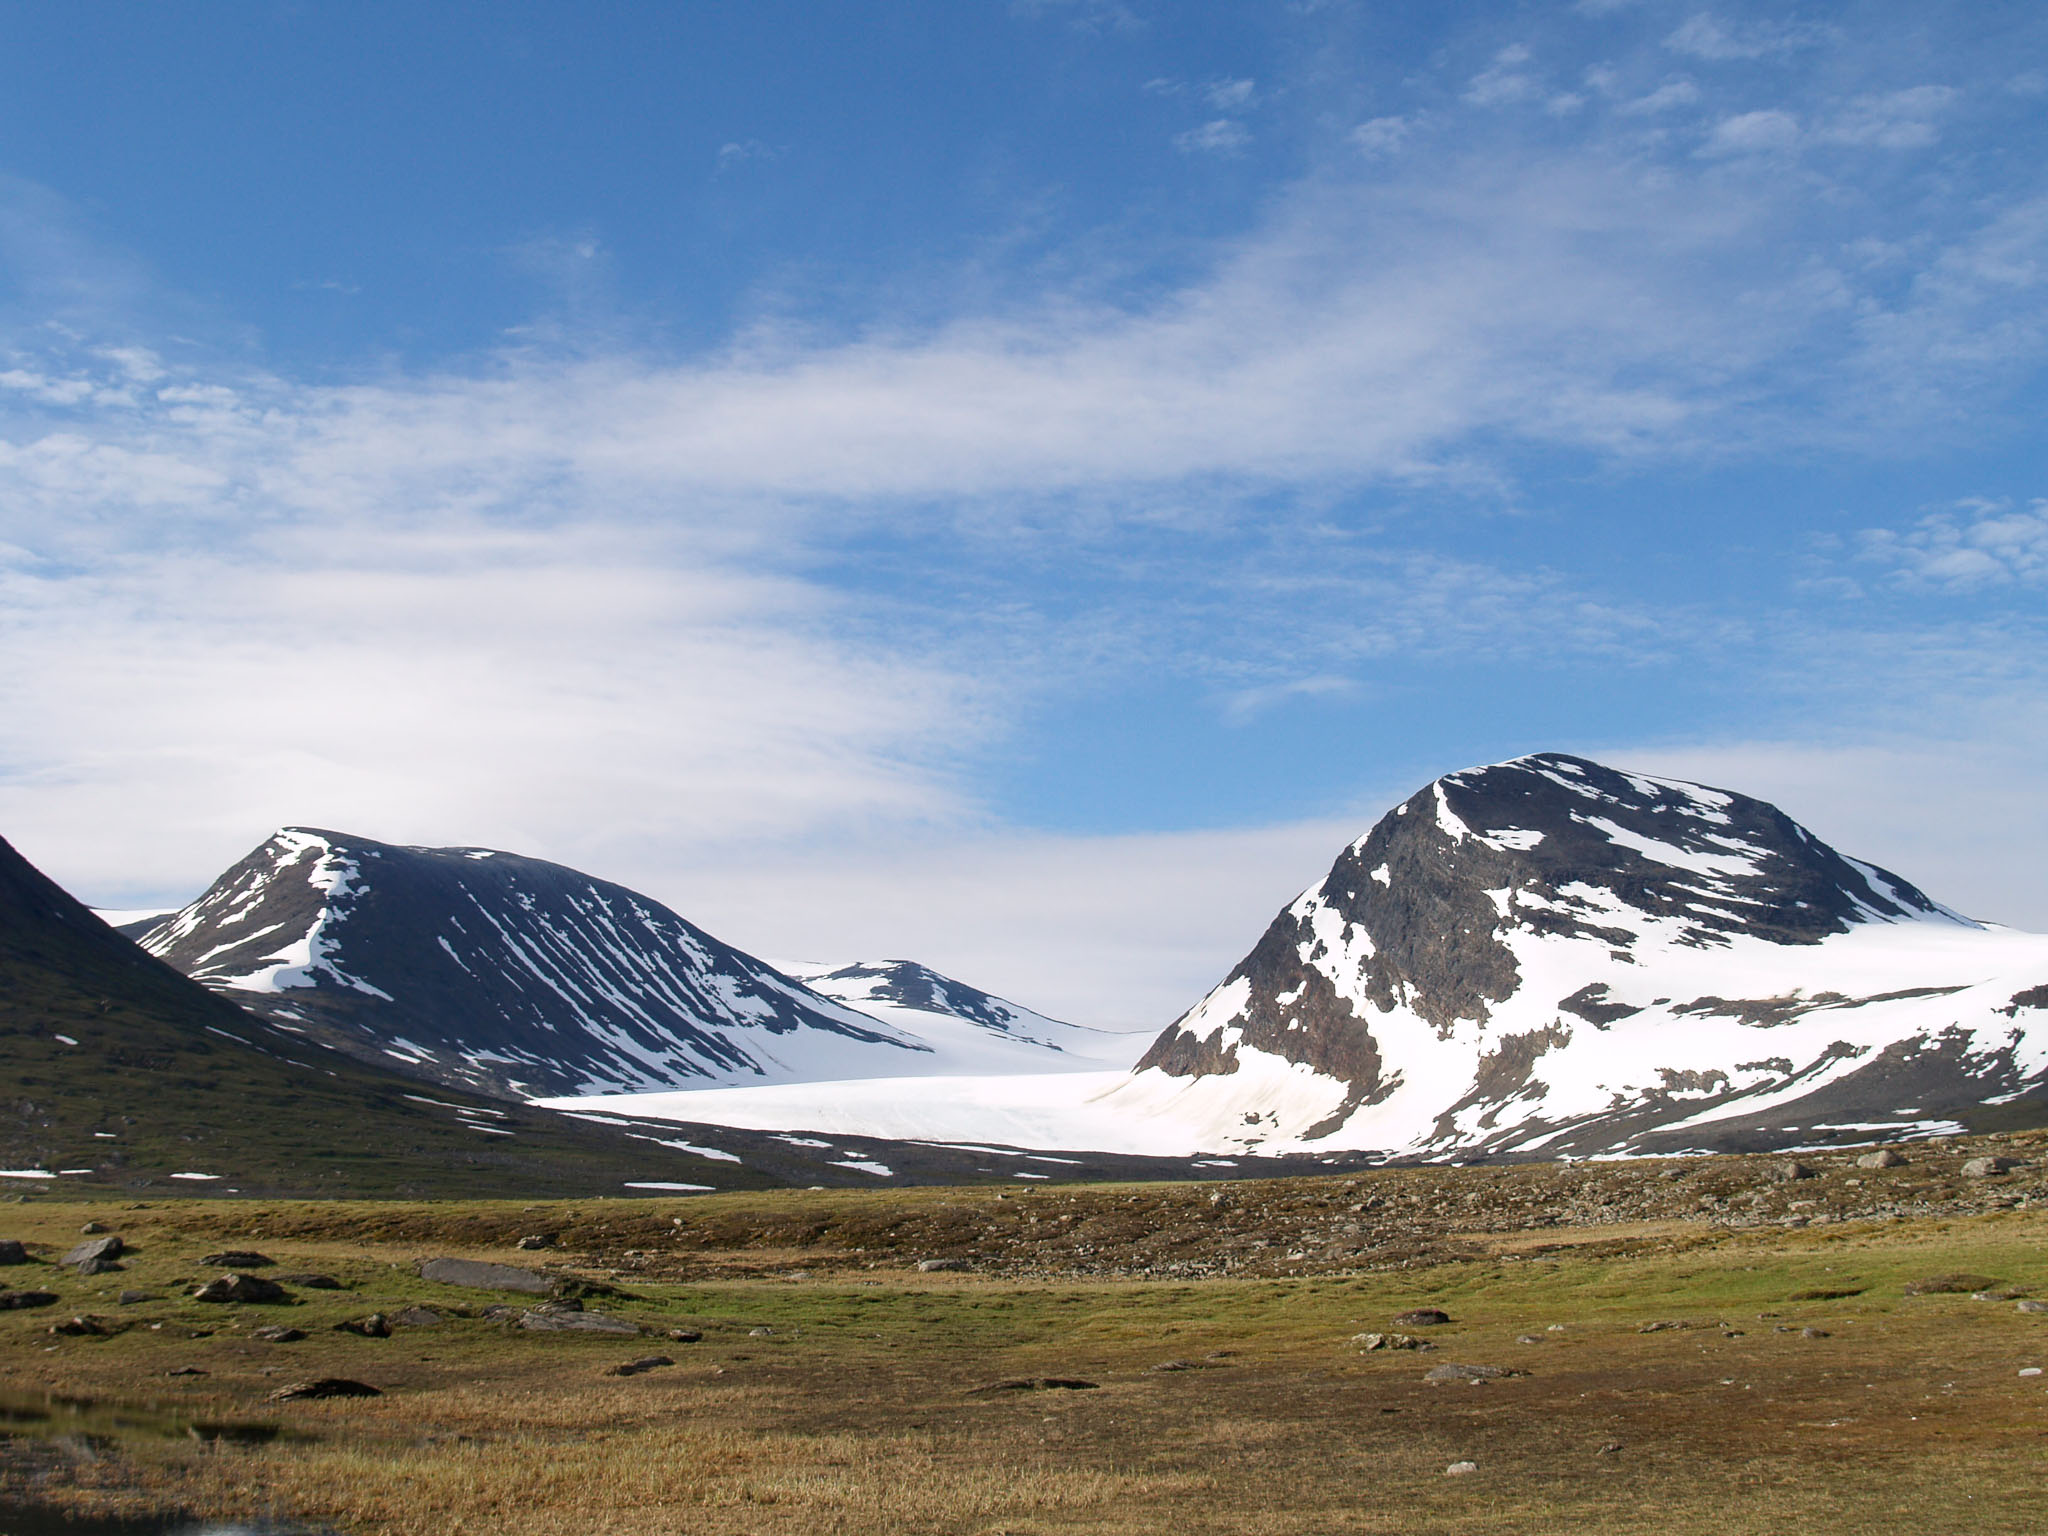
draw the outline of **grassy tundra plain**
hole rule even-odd
[[[0,1313],[0,1500],[79,1512],[260,1516],[367,1533],[769,1536],[821,1533],[1529,1533],[2036,1532],[2048,1528],[2048,1375],[2048,1313],[2022,1310],[2020,1292],[2048,1293],[2048,1186],[2039,1139],[2021,1136],[1909,1148],[1907,1166],[1864,1171],[1847,1151],[1806,1158],[1812,1177],[1781,1181],[1783,1159],[1721,1158],[1596,1165],[1382,1170],[1349,1177],[1230,1184],[747,1192],[672,1201],[31,1203],[0,1207],[0,1235],[27,1242],[33,1262],[0,1269],[0,1287],[57,1293],[53,1304]],[[191,1298],[221,1249],[261,1250],[260,1275],[330,1274],[340,1290],[290,1283],[282,1304],[213,1304]],[[444,1255],[535,1269],[562,1299],[432,1283],[417,1268]],[[54,1265],[90,1220],[125,1238],[124,1269],[80,1277]],[[274,1401],[281,1388],[332,1376],[376,1386],[377,1397]],[[622,1319],[616,1334],[522,1325],[534,1314]],[[1515,1372],[1479,1382],[1424,1380],[1445,1363]],[[1963,1176],[1963,1159],[1991,1153],[2021,1164],[1988,1179]],[[338,1330],[375,1312],[392,1323],[388,1338]],[[1432,1348],[1368,1348],[1361,1334],[1404,1335]],[[1440,1308],[1449,1323],[1395,1323],[1415,1308]],[[674,1363],[609,1374],[647,1356]]]

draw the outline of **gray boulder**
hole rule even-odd
[[[1966,1160],[1961,1167],[1961,1174],[1968,1178],[1983,1178],[1999,1176],[2021,1165],[2017,1159],[1999,1156],[1982,1156]]]
[[[205,1302],[267,1304],[282,1303],[292,1299],[282,1286],[261,1277],[231,1272],[208,1282],[192,1293],[193,1299]]]
[[[533,1271],[509,1265],[452,1258],[435,1258],[422,1264],[418,1272],[421,1278],[437,1283],[475,1289],[487,1289],[537,1295],[550,1294],[554,1282],[548,1277]]]
[[[574,1332],[620,1335],[637,1335],[640,1331],[637,1325],[625,1319],[595,1312],[571,1312],[540,1309],[532,1309],[521,1313],[517,1327],[529,1331]]]
[[[1447,1362],[1429,1369],[1423,1379],[1427,1382],[1485,1382],[1529,1373],[1515,1368],[1478,1364],[1464,1364]]]
[[[1904,1155],[1890,1148],[1885,1148],[1858,1156],[1855,1160],[1855,1166],[1865,1169],[1887,1169],[1906,1165],[1909,1161]]]
[[[110,1263],[119,1257],[124,1250],[123,1239],[117,1234],[92,1239],[73,1247],[59,1262],[64,1265],[80,1265],[93,1262]]]

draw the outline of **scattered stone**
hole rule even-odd
[[[78,1315],[59,1323],[51,1325],[47,1331],[53,1335],[80,1337],[108,1337],[123,1331],[126,1325],[114,1323],[94,1315]]]
[[[1828,1331],[1812,1326],[1807,1326],[1800,1329],[1801,1337],[1809,1339],[1823,1339],[1831,1336]]]
[[[2015,1302],[2015,1310],[2022,1313],[2048,1313],[2048,1301],[2032,1299],[2020,1299]]]
[[[1910,1161],[1902,1154],[1890,1148],[1885,1148],[1858,1156],[1855,1160],[1855,1166],[1865,1169],[1885,1169],[1904,1166]]]
[[[1008,1378],[970,1389],[967,1395],[982,1395],[1000,1392],[1054,1390],[1094,1390],[1100,1388],[1098,1383],[1078,1378],[1032,1377],[1028,1378]]]
[[[690,1328],[679,1327],[667,1330],[667,1337],[676,1342],[693,1343],[701,1341],[704,1336],[701,1330]]]
[[[513,1246],[522,1251],[537,1251],[556,1247],[558,1240],[555,1234],[529,1234],[519,1238]]]
[[[274,1343],[287,1343],[300,1341],[308,1337],[304,1331],[287,1325],[266,1325],[253,1330],[251,1337],[259,1341]]]
[[[1972,1299],[1980,1301],[2006,1301],[2019,1299],[2028,1295],[2031,1288],[2015,1285],[2003,1285],[1994,1288],[1972,1293]]]
[[[317,1400],[339,1398],[362,1398],[382,1396],[381,1390],[362,1382],[345,1378],[322,1378],[315,1380],[290,1384],[269,1393],[269,1400],[277,1401]]]
[[[1971,1273],[1947,1273],[1927,1277],[1909,1282],[1903,1288],[1904,1294],[1911,1296],[1949,1294],[1968,1294],[1997,1287],[2001,1282],[1995,1278]]]
[[[1719,1325],[1712,1323],[1689,1320],[1667,1319],[1646,1322],[1638,1326],[1639,1334],[1651,1334],[1665,1331],[1702,1329]]]
[[[1466,1460],[1450,1463],[1445,1469],[1445,1476],[1460,1476],[1476,1474],[1479,1470],[1477,1462]]]
[[[2037,1377],[2043,1374],[2042,1368],[2038,1367],[2027,1367],[2019,1370],[2018,1375],[2023,1378],[2033,1377]]]
[[[154,1293],[133,1289],[123,1289],[117,1296],[117,1304],[124,1306],[134,1305],[161,1300],[160,1296]]]
[[[1485,1382],[1515,1376],[1527,1375],[1528,1372],[1515,1368],[1478,1364],[1463,1364],[1446,1362],[1430,1369],[1423,1378],[1427,1382]]]
[[[773,1336],[774,1332],[772,1327],[762,1326],[748,1329],[748,1337],[762,1338]]]
[[[95,1220],[89,1220],[80,1229],[82,1234],[89,1236],[105,1233],[107,1229],[101,1224]]]
[[[586,1332],[633,1335],[640,1331],[637,1325],[625,1319],[593,1312],[565,1312],[543,1309],[530,1309],[520,1314],[517,1325],[522,1329],[532,1331]]]
[[[443,1314],[423,1306],[414,1305],[403,1308],[388,1319],[393,1326],[426,1327],[437,1326],[445,1320]]]
[[[0,1265],[17,1265],[29,1262],[29,1256],[22,1241],[13,1239],[0,1240]]]
[[[343,1289],[341,1282],[333,1276],[321,1273],[280,1274],[277,1278],[280,1283],[308,1289],[329,1290],[338,1290]]]
[[[675,1363],[670,1357],[657,1355],[640,1358],[621,1364],[608,1367],[603,1374],[610,1376],[626,1377],[665,1367],[672,1367]]]
[[[548,1277],[533,1271],[513,1266],[452,1258],[438,1258],[424,1262],[418,1272],[421,1278],[437,1283],[475,1289],[488,1289],[546,1296],[554,1286]]]
[[[81,1276],[90,1276],[102,1273],[119,1271],[125,1267],[117,1261],[105,1258],[89,1258],[79,1262],[74,1267],[76,1273]]]
[[[1361,1352],[1384,1350],[1433,1350],[1435,1345],[1410,1335],[1395,1333],[1375,1333],[1354,1334],[1352,1341],[1361,1346]]]
[[[1219,1368],[1219,1362],[1211,1360],[1198,1360],[1186,1358],[1174,1358],[1154,1364],[1148,1368],[1152,1372],[1169,1373]]]
[[[165,1374],[171,1377],[194,1377],[205,1376],[210,1373],[203,1368],[188,1365],[169,1370]]]
[[[230,1273],[208,1282],[192,1293],[192,1299],[213,1303],[275,1304],[289,1301],[290,1297],[283,1287],[265,1278],[238,1273]]]
[[[1786,1161],[1772,1165],[1768,1172],[1767,1177],[1771,1182],[1782,1183],[1796,1182],[1817,1177],[1815,1170],[1809,1166],[1796,1161]]]
[[[1999,1156],[1982,1156],[1968,1159],[1962,1164],[1960,1172],[1965,1178],[1983,1178],[2000,1176],[2012,1169],[2021,1166],[2019,1159]]]
[[[389,1338],[392,1332],[391,1322],[383,1313],[373,1313],[363,1318],[347,1320],[334,1325],[334,1330],[365,1338]]]
[[[59,1262],[65,1266],[78,1265],[93,1261],[110,1262],[118,1258],[124,1250],[123,1239],[117,1235],[107,1235],[75,1246]]]
[[[1532,1334],[1517,1335],[1516,1343],[1528,1345],[1540,1344],[1546,1342],[1543,1336]]]
[[[1611,1440],[1600,1445],[1597,1454],[1605,1456],[1617,1455],[1621,1453],[1625,1447],[1623,1442],[1616,1440]]]
[[[1391,1320],[1396,1327],[1439,1326],[1451,1323],[1453,1319],[1445,1312],[1436,1308],[1418,1308],[1397,1315]]]
[[[275,1261],[266,1255],[252,1250],[228,1250],[204,1256],[201,1262],[207,1266],[239,1270],[274,1266]]]
[[[917,1265],[918,1272],[925,1273],[963,1271],[968,1267],[964,1261],[954,1259],[937,1258],[920,1260]]]

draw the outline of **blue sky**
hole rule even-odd
[[[1831,838],[1990,918],[2048,925],[2045,364],[2048,353],[2048,19],[2026,4],[1763,6],[1604,0],[1542,5],[998,3],[798,5],[308,4],[0,9],[0,831],[89,899],[128,905],[185,897],[280,822],[521,849],[631,882],[770,955],[917,954],[1036,1006],[1095,1022],[1164,1023],[1245,950],[1265,918],[1392,800],[1440,771],[1556,747],[1766,794]]]

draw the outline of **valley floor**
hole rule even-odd
[[[1344,1177],[1229,1184],[734,1193],[684,1200],[400,1204],[193,1201],[0,1205],[0,1237],[26,1240],[35,1261],[0,1269],[0,1290],[56,1292],[57,1301],[0,1316],[0,1506],[265,1517],[366,1533],[597,1533],[710,1536],[1175,1532],[1291,1536],[1344,1532],[2035,1532],[2048,1525],[2048,1374],[2048,1313],[2020,1310],[2020,1292],[2048,1293],[2048,1143],[2021,1137],[1910,1147],[1906,1167],[1863,1171],[1848,1152],[1806,1157],[1813,1178],[1776,1182],[1783,1159],[1730,1158],[1595,1165],[1381,1170]],[[211,1305],[189,1298],[225,1248],[259,1249],[277,1263],[250,1273],[333,1275],[338,1291],[288,1283],[292,1303]],[[435,1284],[416,1269],[441,1254],[539,1269],[572,1301]],[[53,1264],[91,1219],[128,1239],[123,1270],[81,1278]],[[328,1376],[375,1385],[378,1397],[272,1402],[278,1387]],[[521,1327],[521,1318],[618,1317],[637,1334]],[[1963,1176],[1962,1160],[1993,1153],[2022,1163],[1989,1179]],[[1512,1372],[1475,1383],[1424,1379],[1446,1363]],[[396,1323],[387,1338],[335,1330],[374,1311]],[[1370,1348],[1360,1334],[1405,1335],[1430,1349]],[[621,1377],[610,1369],[652,1355],[674,1362]],[[1448,1313],[1444,1324],[1393,1321],[1421,1306]],[[254,1330],[280,1324],[306,1337],[265,1343]]]

